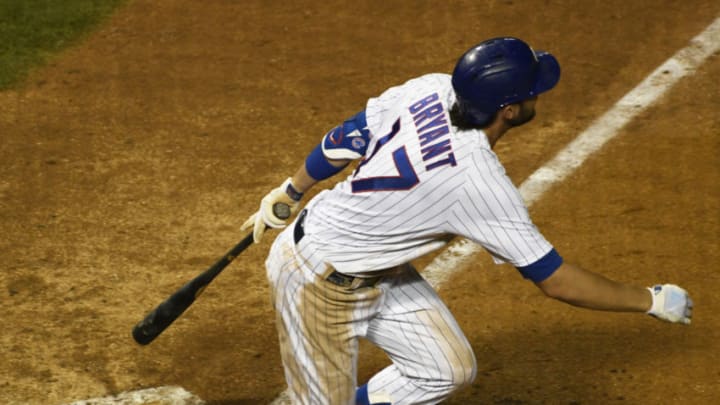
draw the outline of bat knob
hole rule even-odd
[[[134,339],[138,344],[142,345],[146,345],[153,341],[154,339],[159,333],[152,325],[152,324],[146,321],[142,321],[133,328],[132,333]]]
[[[289,205],[282,203],[277,203],[273,205],[273,212],[275,216],[281,219],[288,219],[291,215],[291,210]]]

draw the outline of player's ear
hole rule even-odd
[[[506,120],[511,120],[513,119],[519,114],[520,110],[520,104],[518,103],[513,103],[515,104],[510,104],[504,107],[499,111],[499,115],[500,115]]]

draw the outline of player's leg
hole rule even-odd
[[[279,342],[286,380],[294,403],[305,404],[345,404],[350,403],[356,382],[355,378],[357,343],[352,337],[347,323],[339,320],[349,314],[340,313],[341,308],[327,308],[331,304],[314,285],[312,274],[308,277],[293,252],[291,239],[288,232],[283,232],[273,246],[266,262],[276,313],[276,321],[279,337]],[[339,322],[332,326],[327,320],[331,317],[337,317]]]
[[[452,392],[474,380],[477,367],[475,358],[470,345],[453,316],[434,290],[410,265],[402,274],[381,285],[385,295],[381,310],[370,323],[367,338],[386,352],[392,360],[393,364],[372,377],[367,386],[368,395],[382,401],[384,393],[392,404],[435,404],[448,397]]]
[[[327,281],[306,266],[301,265],[299,261],[307,262],[295,256],[292,247],[292,238],[282,233],[274,245],[266,263],[273,293],[273,301],[276,311],[280,347],[287,384],[295,403],[306,404],[353,404],[355,395],[358,344],[353,325],[353,317],[364,304],[376,299],[380,292],[367,292],[359,297],[355,292],[343,289]]]

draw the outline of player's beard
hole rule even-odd
[[[536,112],[534,106],[528,106],[524,103],[520,103],[520,112],[517,117],[507,120],[507,121],[512,127],[516,127],[524,124],[532,120],[535,116]]]

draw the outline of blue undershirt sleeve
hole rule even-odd
[[[550,252],[535,262],[529,265],[515,268],[523,275],[523,277],[537,283],[546,279],[556,271],[563,262],[562,258],[554,248]]]
[[[322,151],[322,147],[319,143],[306,159],[305,164],[306,172],[314,179],[320,181],[331,177],[341,171],[345,167],[336,167],[329,163]]]

